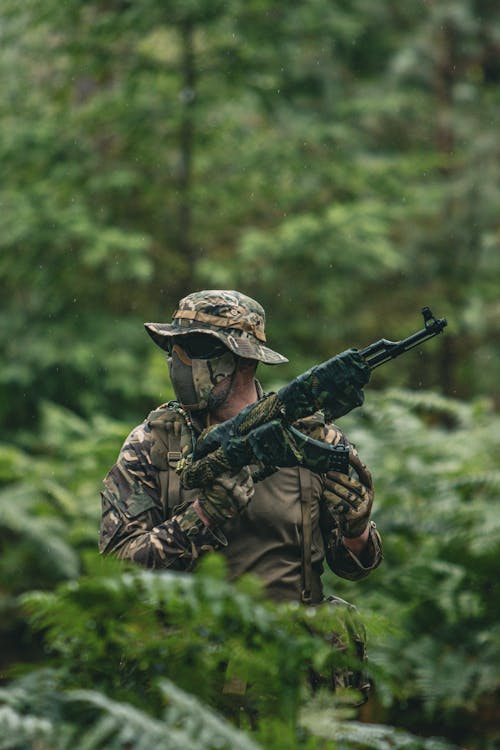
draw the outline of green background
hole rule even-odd
[[[386,564],[359,586],[327,578],[328,588],[357,603],[367,619],[376,691],[358,719],[388,729],[367,739],[320,734],[325,707],[310,706],[306,688],[272,707],[255,731],[262,747],[286,746],[304,748],[405,743],[392,727],[489,750],[499,740],[498,702],[500,682],[498,466],[499,442],[499,138],[500,28],[497,3],[486,0],[433,0],[408,4],[377,0],[274,2],[267,0],[121,0],[45,2],[3,0],[0,7],[0,345],[4,355],[0,375],[0,578],[2,698],[5,748],[32,748],[27,719],[50,722],[45,747],[60,747],[87,716],[56,702],[67,687],[94,687],[104,699],[136,700],[142,684],[131,668],[125,693],[102,676],[114,670],[109,648],[98,654],[97,642],[109,644],[113,634],[88,630],[88,659],[102,664],[89,681],[67,674],[69,632],[53,644],[47,622],[38,633],[22,598],[35,589],[54,597],[48,618],[71,630],[97,604],[106,580],[122,581],[122,573],[94,560],[100,482],[130,428],[172,394],[163,357],[144,332],[143,321],[168,321],[180,296],[201,288],[235,288],[257,298],[267,308],[268,343],[291,359],[289,365],[258,370],[265,388],[275,387],[348,346],[361,347],[382,336],[396,340],[421,327],[420,309],[426,304],[449,323],[444,335],[375,373],[363,408],[341,421],[374,473],[377,491],[375,517],[386,542]],[[170,656],[141,656],[149,683],[166,676],[235,723],[230,711],[216,702],[217,687],[198,689],[200,670],[217,670],[217,663],[194,666],[185,681],[190,640],[175,647],[186,661],[181,671],[169,671]],[[257,662],[279,664],[280,643],[249,643],[242,637],[238,648]],[[51,662],[51,707],[37,705],[29,678]],[[88,575],[87,605],[71,610],[59,585],[66,580],[78,587],[82,574]],[[88,738],[86,747],[125,747],[113,729],[106,739]],[[21,703],[13,698],[19,679],[29,679]],[[303,685],[300,659],[289,685]],[[110,618],[122,610],[118,598],[109,600]],[[212,626],[229,640],[224,617]],[[28,677],[18,678],[19,664],[29,662]],[[177,725],[167,716],[158,732]]]

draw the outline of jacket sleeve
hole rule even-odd
[[[358,557],[344,545],[338,529],[323,530],[325,546],[325,556],[330,569],[340,577],[354,581],[360,580],[368,576],[370,572],[381,564],[383,557],[381,537],[373,520],[370,524],[370,534],[366,546]]]
[[[215,533],[206,528],[191,508],[192,501],[176,508],[169,519],[162,502],[159,471],[151,462],[151,433],[146,422],[134,430],[127,438],[121,450],[117,461],[105,478],[102,493],[102,513],[98,546],[101,554],[113,554],[123,560],[130,560],[150,568],[170,568],[187,571],[204,551],[217,548],[218,538]]]

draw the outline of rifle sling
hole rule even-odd
[[[312,528],[311,513],[312,483],[311,472],[303,467],[299,466],[298,468],[300,491],[302,523],[302,583],[301,600],[304,604],[311,605],[312,597]]]

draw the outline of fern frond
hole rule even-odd
[[[66,538],[66,532],[64,523],[53,515],[40,513],[38,509],[42,502],[35,488],[31,487],[27,484],[9,485],[0,492],[0,532],[15,539],[26,543],[40,557],[41,567],[45,567],[44,561],[50,562],[53,579],[62,578],[73,578],[78,574],[79,564],[76,552]]]
[[[337,750],[405,750],[460,750],[443,739],[433,737],[427,738],[419,737],[400,729],[380,724],[361,723],[357,721],[346,721],[338,707],[332,706],[331,695],[325,692],[316,694],[302,709],[300,715],[300,724],[315,737],[333,741]]]
[[[199,750],[232,750],[237,747],[241,750],[263,750],[249,737],[232,726],[220,716],[199,701],[195,697],[184,692],[170,681],[162,680],[159,686],[168,705],[162,720],[154,719],[149,715],[130,705],[113,701],[97,691],[80,690],[72,691],[67,695],[70,700],[87,703],[97,709],[105,715],[82,739],[74,750],[100,750],[105,739],[107,749],[112,750],[133,746],[135,750],[148,750],[152,747],[161,748],[165,750],[183,750],[187,747],[195,747]]]
[[[50,748],[50,741],[53,736],[53,727],[50,721],[45,719],[30,715],[24,715],[18,712],[9,705],[0,705],[0,750],[21,750],[27,747],[35,747],[37,744],[42,750]]]

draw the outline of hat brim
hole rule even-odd
[[[241,335],[241,331],[231,329],[227,331],[215,330],[211,327],[199,322],[183,329],[179,325],[159,323],[144,323],[145,328],[155,344],[166,351],[168,340],[173,336],[178,337],[194,333],[200,333],[212,335],[220,340],[235,354],[241,357],[258,360],[266,364],[273,365],[288,363],[288,359],[282,355],[257,341],[254,337],[250,338]]]

